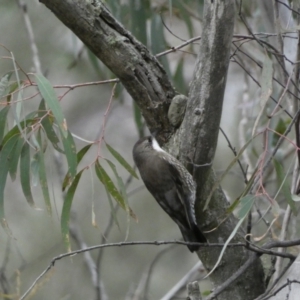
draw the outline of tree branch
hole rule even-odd
[[[104,4],[100,1],[96,0],[91,3],[87,1],[77,0],[70,1],[50,0],[39,0],[44,4],[70,29],[77,35],[104,64],[118,77],[126,89],[138,105],[144,117],[151,132],[159,132],[158,139],[165,142],[174,131],[168,120],[167,115],[168,108],[172,99],[175,95],[175,91],[170,82],[164,69],[155,57],[151,54],[147,48],[133,37],[131,33],[124,28],[111,14]]]

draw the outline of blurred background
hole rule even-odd
[[[77,151],[88,143],[100,139],[105,121],[104,140],[115,149],[133,166],[132,147],[141,134],[148,133],[141,117],[131,98],[119,83],[109,111],[105,116],[114,84],[97,84],[85,86],[84,83],[116,78],[82,43],[71,31],[67,28],[43,5],[36,0],[0,0],[0,77],[14,70],[12,56],[20,68],[19,75],[21,80],[26,80],[24,73],[36,73],[31,46],[36,45],[43,75],[52,83],[58,96],[64,96],[61,103],[68,126],[74,137]],[[27,299],[161,299],[198,261],[197,255],[190,253],[186,247],[178,245],[170,246],[138,245],[140,246],[113,247],[74,256],[57,261],[54,266],[39,282]],[[13,182],[8,178],[5,194],[5,213],[11,236],[0,227],[0,299],[16,299],[25,292],[37,277],[49,264],[52,258],[67,251],[63,243],[60,228],[60,216],[63,203],[62,181],[67,169],[65,158],[55,151],[49,143],[46,153],[48,183],[51,195],[52,215],[48,215],[40,186],[32,180],[32,190],[37,209],[30,208],[22,192],[19,179]],[[72,250],[107,242],[169,240],[181,238],[178,228],[160,208],[139,180],[130,177],[128,172],[114,160],[103,142],[92,147],[79,165],[78,170],[93,163],[100,148],[100,156],[114,162],[120,175],[127,187],[129,205],[137,216],[138,222],[130,218],[124,210],[118,209],[115,213],[119,226],[115,223],[105,189],[96,177],[93,168],[85,169],[73,200],[71,222],[71,242]],[[148,46],[152,53],[157,54],[180,44],[191,38],[201,35],[203,6],[203,1],[141,1],[139,7],[136,1],[107,0],[106,4],[115,16],[142,42]],[[232,62],[229,71],[221,126],[234,147],[241,148],[251,130],[258,109],[259,87],[247,77],[240,65]],[[199,40],[181,49],[159,58],[177,90],[187,96],[199,45]],[[239,169],[235,166],[222,183],[229,200],[234,200],[244,188],[244,180]],[[234,157],[224,137],[220,134],[218,147],[214,164],[218,176],[224,171]],[[262,12],[256,1],[244,1],[244,14],[256,31],[263,31]],[[38,107],[41,97],[31,97],[37,92],[35,87],[27,87],[19,97],[23,99],[21,108],[23,116]],[[260,80],[261,68],[242,59],[254,76]],[[247,49],[254,54],[257,60],[262,61],[264,55],[254,44]],[[35,43],[29,39],[26,17],[30,19]],[[237,17],[236,34],[245,34],[246,30]],[[194,273],[194,279],[201,279],[205,273],[200,265]],[[113,179],[115,175],[104,161],[103,166]],[[56,86],[82,84],[71,90]],[[201,282],[203,292],[210,289],[208,282]],[[263,137],[253,147],[261,148]],[[14,117],[11,113],[9,125],[14,125]],[[241,120],[246,120],[247,128],[241,126]],[[99,290],[94,280],[101,282]],[[184,298],[185,290],[177,295]],[[23,10],[20,5],[26,5],[27,11]],[[13,73],[11,81],[17,80]]]

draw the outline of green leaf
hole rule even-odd
[[[62,137],[62,141],[64,148],[64,149],[68,164],[68,171],[70,183],[74,178],[76,174],[77,164],[77,162],[76,147],[72,136],[70,132],[68,130],[68,134],[66,139],[63,135]]]
[[[134,177],[138,179],[139,178],[136,173],[135,171],[123,157],[113,148],[107,143],[105,144],[110,152],[121,165]]]
[[[5,186],[11,158],[10,156],[11,156],[12,151],[16,144],[19,137],[19,135],[15,135],[9,138],[5,144],[3,144],[3,147],[0,152],[0,204],[0,220],[3,227],[6,227],[6,224],[4,210],[4,190]]]
[[[88,144],[90,145],[87,145],[80,150],[77,154],[77,165],[79,164],[84,156],[93,144]],[[67,173],[63,181],[62,190],[64,191],[68,185],[69,185],[71,180],[70,179],[70,175],[71,174]]]
[[[58,151],[62,153],[64,152],[59,146],[59,139],[55,131],[53,126],[53,122],[50,117],[49,115],[45,116],[46,112],[47,112],[44,99],[42,99],[42,100],[39,107],[39,118],[43,119],[41,121],[41,123],[43,128],[48,138],[52,144],[55,150],[56,149]]]
[[[169,6],[168,4],[169,8],[169,17],[171,21],[172,19],[172,12],[173,12],[172,8],[173,4],[172,6],[172,0],[169,0],[168,2]]]
[[[6,74],[0,79],[0,99],[7,94],[7,90],[9,85],[9,80],[12,74],[12,72],[10,72]]]
[[[130,7],[131,21],[131,31],[136,38],[142,43],[147,46],[147,18],[146,13],[149,8],[149,0],[138,1],[140,2],[138,4],[136,0],[130,0],[129,7]]]
[[[206,278],[211,275],[216,268],[217,268],[221,261],[227,247],[231,240],[233,239],[241,225],[251,209],[255,201],[255,196],[251,195],[247,195],[241,199],[240,204],[241,202],[241,207],[239,213],[240,220],[238,222],[228,238],[225,243],[221,251],[217,261],[213,268],[210,271],[205,277]]]
[[[39,149],[38,152],[35,153],[32,158],[30,166],[31,176],[31,180],[32,186],[36,187],[38,185],[39,179],[39,170],[40,166]]]
[[[155,54],[162,52],[166,49],[166,43],[164,33],[164,27],[160,18],[159,14],[155,13],[153,13],[151,20],[151,52]],[[169,78],[171,78],[171,74],[169,64],[169,62],[166,56],[163,56],[158,59],[162,64],[164,67]]]
[[[113,220],[119,229],[120,231],[120,226],[118,221],[116,212],[115,207],[114,207],[112,198],[109,192],[108,191],[108,190],[105,186],[105,189],[107,196],[111,211],[111,215],[112,213]]]
[[[188,94],[187,93],[187,87],[183,73],[184,60],[183,56],[182,56],[179,61],[174,75],[173,78],[174,83],[177,91],[184,95]]]
[[[10,164],[9,169],[10,176],[13,182],[16,178],[17,170],[19,160],[24,143],[24,139],[18,134],[19,137],[17,142],[12,152],[11,160]]]
[[[134,118],[137,129],[138,129],[138,133],[140,137],[144,136],[144,131],[145,125],[143,121],[143,118],[140,110],[136,103],[134,101],[133,105],[134,113]]]
[[[18,89],[19,87],[19,86],[18,82],[14,82],[10,84],[9,87],[8,91],[7,102],[10,103],[11,99],[12,93]],[[23,83],[22,81],[19,83]]]
[[[89,144],[87,145],[80,150],[77,154],[77,164],[79,164],[84,156],[93,144]]]
[[[51,201],[48,186],[47,179],[44,153],[42,141],[41,131],[39,131],[37,136],[37,140],[39,144],[38,160],[39,162],[39,180],[43,195],[47,210],[50,216],[52,214]]]
[[[282,189],[283,194],[289,205],[294,215],[297,215],[297,210],[294,202],[292,196],[287,180],[288,173],[288,171],[286,175],[282,166],[279,161],[274,158],[273,161],[277,177],[279,188],[277,194]]]
[[[27,126],[35,124],[38,120],[32,118],[36,115],[36,112],[32,112],[26,116],[24,120],[19,123],[20,127],[17,125],[16,125],[4,136],[2,141],[2,145],[6,143],[13,135],[17,134],[21,134],[19,128],[21,127],[22,130]]]
[[[0,112],[0,145],[1,145],[3,138],[7,120],[7,115],[9,111],[10,107],[11,106],[7,106],[3,108]]]
[[[73,200],[74,196],[76,190],[82,174],[84,170],[81,170],[75,177],[70,187],[67,192],[64,200],[61,218],[61,230],[64,242],[68,251],[71,251],[70,245],[69,232],[69,227],[70,213]]]
[[[58,99],[55,93],[54,89],[51,84],[43,75],[39,74],[34,74],[37,80],[37,82],[38,88],[42,96],[45,100],[52,112],[57,122],[59,128],[63,136],[66,140],[68,136],[68,132],[65,119]]]
[[[124,210],[126,210],[126,205],[125,201],[123,197],[119,192],[115,186],[113,182],[109,176],[104,169],[103,169],[98,160],[97,159],[95,166],[95,168],[96,174],[102,184],[106,187],[108,191],[111,195]]]
[[[286,130],[288,123],[289,122],[286,122],[281,118],[280,117],[276,125],[275,130],[276,133],[272,133],[272,146],[275,147],[277,143],[281,136],[282,135],[283,135]]]
[[[21,151],[20,162],[20,176],[22,189],[25,197],[30,206],[35,207],[35,205],[32,194],[31,190],[30,179],[30,169],[31,171],[30,164],[30,147],[28,143],[25,143]]]
[[[242,193],[237,199],[232,202],[230,206],[226,209],[226,212],[229,214],[233,212],[236,207],[240,204],[241,199],[242,199],[248,194],[250,190],[253,185],[254,180],[256,177],[258,166],[255,166],[257,167],[253,170],[252,175],[247,184],[247,185]]]
[[[247,216],[253,205],[255,201],[256,197],[252,195],[247,195],[242,198],[241,197],[240,204],[240,209],[238,213],[238,215],[239,219],[243,219]]]
[[[13,103],[11,103],[13,115],[14,117],[14,122],[18,125],[20,132],[21,130],[20,123],[22,111],[24,110],[24,104],[23,100],[22,102],[23,98],[24,91],[23,88],[25,86],[21,85],[19,87],[20,90],[17,95],[17,101]]]
[[[130,216],[136,220],[137,222],[137,218],[136,216],[131,209],[128,204],[128,199],[126,191],[126,188],[122,179],[119,175],[117,171],[116,167],[112,162],[107,159],[105,159],[111,168],[117,180],[118,186],[122,196],[124,200],[125,206],[126,211],[130,214]]]
[[[261,87],[260,104],[261,108],[255,121],[252,132],[253,137],[256,131],[260,120],[262,116],[265,109],[267,103],[272,93],[273,87],[273,63],[271,58],[270,58],[268,52],[267,54],[266,52],[265,57],[263,64],[261,82]]]

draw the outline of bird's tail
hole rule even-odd
[[[187,242],[201,243],[205,243],[208,241],[200,230],[195,224],[193,227],[194,228],[184,228],[180,227],[181,232],[184,240]],[[200,247],[199,245],[187,245],[187,246],[191,252],[198,251]]]

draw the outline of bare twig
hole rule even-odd
[[[287,282],[282,285],[278,288],[272,293],[271,293],[267,296],[263,298],[259,298],[255,300],[266,300],[272,298],[274,296],[284,288],[287,286],[289,286],[294,283],[299,284],[300,284],[300,281],[296,280],[291,280],[287,279]],[[290,298],[285,298],[288,299]]]
[[[237,157],[237,153],[235,147],[233,147],[228,137],[225,133],[221,127],[220,126],[220,130],[225,138],[228,144],[228,146],[232,151],[235,157],[236,155]],[[248,182],[246,171],[244,169],[240,160],[238,158],[238,163],[243,175],[245,184],[249,183]]]
[[[202,247],[224,247],[224,243],[210,243],[212,244],[192,243],[174,240],[176,241],[136,241],[128,242],[110,243],[88,247],[86,248],[61,254],[53,258],[47,268],[39,275],[28,289],[19,300],[24,300],[40,279],[54,266],[55,262],[64,258],[72,256],[83,253],[88,251],[92,251],[98,249],[110,247],[114,247],[144,245],[151,245],[155,246],[166,245],[174,244],[187,246],[188,245],[199,245]],[[261,255],[263,254],[278,255],[292,259],[295,259],[295,256],[287,253],[279,253],[268,249],[280,247],[288,247],[298,245],[300,245],[300,238],[295,240],[285,241],[273,241],[266,244],[264,248],[260,248],[252,244],[248,249]],[[228,247],[248,247],[246,243],[234,243],[226,245]]]
[[[37,73],[42,74],[41,65],[38,52],[38,49],[36,45],[34,35],[32,25],[29,16],[27,12],[27,5],[21,0],[17,0],[18,4],[22,11],[23,16],[26,30],[27,30],[28,35],[30,43],[32,53],[32,57],[35,70]]]
[[[167,294],[166,294],[160,299],[163,300],[169,300],[174,299],[175,295],[183,288],[184,288],[187,283],[195,278],[198,273],[199,275],[199,269],[204,267],[203,266],[202,264],[199,260],[192,269],[183,277],[169,290]]]

